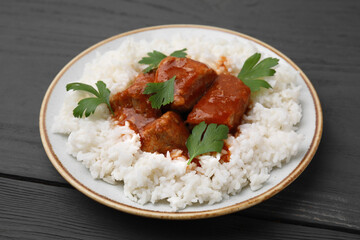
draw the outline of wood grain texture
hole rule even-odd
[[[358,202],[360,198],[360,151],[359,146],[360,98],[359,92],[360,58],[360,2],[355,0],[343,1],[329,0],[307,1],[258,1],[254,0],[238,1],[124,1],[66,1],[45,0],[23,1],[1,0],[0,5],[0,95],[0,149],[1,153],[0,172],[4,177],[13,177],[36,182],[35,187],[42,184],[57,185],[61,187],[50,187],[56,192],[73,191],[62,186],[68,186],[52,166],[41,145],[38,129],[38,116],[42,99],[49,84],[60,69],[77,54],[91,45],[108,37],[133,29],[154,25],[177,23],[203,24],[227,28],[253,36],[273,46],[283,52],[302,68],[314,85],[319,95],[324,114],[324,133],[318,152],[306,171],[288,188],[273,198],[260,205],[240,213],[221,218],[224,223],[229,223],[238,218],[255,219],[266,223],[273,219],[287,226],[286,222],[321,228],[328,228],[355,233],[360,232],[360,206]],[[31,225],[27,225],[27,232],[38,231],[38,235],[50,236],[50,230],[46,233]],[[12,221],[1,215],[0,219],[10,230]],[[98,205],[93,205],[115,215],[122,214]],[[293,235],[281,235],[277,238],[288,238]],[[60,226],[70,225],[63,219]],[[54,202],[58,197],[62,194],[53,194]],[[78,227],[87,229],[83,221]],[[48,190],[44,185],[43,196]],[[238,230],[232,224],[233,233]],[[74,216],[72,221],[76,221],[78,216]],[[48,209],[50,215],[56,214]],[[67,212],[74,209],[65,208]],[[73,193],[67,196],[71,199]],[[33,208],[29,202],[28,208]]]
[[[202,239],[205,235],[207,239],[301,239],[359,239],[359,235],[332,230],[315,228],[304,226],[250,218],[239,214],[210,219],[191,221],[168,221],[136,217],[125,213],[114,211],[91,200],[75,190],[2,178],[0,178],[0,197],[4,203],[0,205],[0,238],[5,239],[9,238],[24,239],[62,239],[66,238],[77,239],[142,239],[146,238],[157,239]]]

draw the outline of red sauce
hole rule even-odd
[[[194,163],[198,166],[196,167],[201,167],[200,160],[201,159],[195,158],[192,160],[192,163]]]
[[[125,125],[125,122],[128,121],[131,129],[138,133],[140,129],[141,129],[146,125],[151,122],[152,122],[157,119],[157,115],[155,114],[145,114],[137,112],[136,109],[132,108],[123,108],[117,110],[114,117],[118,120],[118,124],[121,125]]]
[[[149,100],[149,95],[142,94],[148,82],[154,82],[155,77],[155,73],[151,72],[151,73],[144,74],[142,73],[137,76],[134,83],[128,88],[124,91],[118,93],[111,98],[110,101],[111,106],[114,111],[114,114],[113,118],[117,121],[119,125],[124,125],[126,121],[128,121],[132,129],[137,132],[149,123],[153,121],[161,116],[161,111],[157,109],[153,109]]]
[[[219,72],[222,73],[227,73],[228,71],[228,70],[225,64],[227,62],[227,58],[225,56],[221,56],[217,63],[216,64],[218,70],[218,74]]]
[[[230,160],[231,153],[230,152],[228,148],[228,146],[225,142],[223,148],[222,152],[223,151],[224,151],[225,149],[226,153],[221,155],[220,159],[220,163],[229,162]]]

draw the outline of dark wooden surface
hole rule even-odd
[[[254,0],[238,1],[165,1],[132,1],[128,0],[114,1],[64,1],[46,0],[26,1],[0,0],[0,148],[1,153],[0,170],[0,239],[60,239],[64,238],[85,239],[170,239],[242,239],[360,239],[360,91],[360,1],[340,1],[336,0],[312,1],[258,1]],[[91,45],[116,34],[141,27],[176,23],[202,24],[227,28],[253,36],[266,42],[283,52],[298,64],[308,76],[317,90],[322,104],[324,116],[324,132],[318,151],[310,165],[298,179],[281,193],[261,204],[241,212],[217,218],[193,221],[167,221],[148,219],[130,215],[102,206],[73,189],[55,170],[48,159],[41,144],[38,127],[38,119],[41,102],[47,88],[58,71],[77,54]]]

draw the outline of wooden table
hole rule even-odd
[[[360,1],[319,0],[315,1],[258,1],[254,0],[238,1],[165,1],[144,1],[140,0],[102,1],[44,0],[27,1],[0,0],[0,110],[1,114],[0,125],[0,239],[56,239],[60,238],[93,239],[229,239],[360,239],[360,84]],[[47,88],[58,71],[77,54],[91,45],[116,34],[142,27],[175,23],[203,24],[227,28],[253,36],[275,47],[287,55],[304,70],[317,90],[322,104],[324,116],[324,132],[318,151],[310,165],[298,179],[283,191],[265,202],[247,210],[216,218],[192,221],[169,221],[149,219],[126,214],[101,205],[85,196],[73,188],[57,173],[44,152],[39,134],[38,119],[41,102]]]

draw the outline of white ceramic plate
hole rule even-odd
[[[43,144],[50,161],[64,178],[77,189],[98,202],[122,211],[142,216],[173,219],[189,219],[211,217],[225,214],[241,210],[259,203],[271,197],[283,189],[296,179],[309,163],[316,152],[322,133],[322,115],[321,106],[315,90],[306,75],[288,58],[277,50],[262,42],[246,35],[229,30],[206,26],[192,25],[164,25],[135,30],[121,34],[105,40],[92,46],[77,56],[64,67],[55,78],[49,87],[43,101],[40,114],[40,131]],[[97,53],[101,54],[111,50],[115,50],[126,38],[131,37],[136,41],[141,39],[150,40],[154,38],[163,38],[167,39],[179,32],[192,35],[201,34],[206,34],[210,37],[221,37],[226,39],[241,38],[254,44],[263,52],[271,52],[281,59],[295,69],[300,72],[299,80],[302,90],[300,99],[303,111],[303,117],[299,126],[299,132],[306,136],[301,146],[298,155],[280,169],[275,168],[271,173],[271,177],[260,190],[253,192],[248,187],[242,190],[240,194],[231,197],[227,200],[211,205],[206,204],[190,206],[178,212],[172,212],[168,204],[151,204],[141,205],[133,202],[124,196],[121,185],[111,185],[101,180],[94,180],[87,169],[82,164],[66,153],[65,148],[67,137],[50,132],[54,117],[59,111],[65,96],[65,88],[66,84],[80,78],[84,69],[85,64],[95,58]]]

